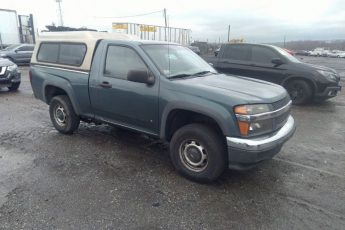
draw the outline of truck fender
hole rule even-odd
[[[65,91],[71,102],[73,106],[74,110],[77,115],[80,115],[80,108],[79,104],[76,99],[72,86],[68,81],[62,78],[56,78],[52,79],[46,79],[44,80],[42,90],[43,90],[42,94],[43,96],[43,100],[47,103],[48,103],[48,99],[46,97],[45,90],[47,86],[51,86],[59,88]]]
[[[229,136],[232,134],[237,133],[237,127],[234,123],[231,114],[224,108],[219,105],[215,104],[214,105],[218,106],[218,110],[211,110],[210,107],[207,107],[198,103],[179,102],[170,103],[165,106],[164,110],[162,113],[160,129],[160,136],[162,139],[166,139],[165,133],[166,127],[166,123],[169,115],[172,111],[177,109],[184,110],[201,114],[209,117],[213,119],[217,123],[221,130],[224,136]]]

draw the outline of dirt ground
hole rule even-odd
[[[243,172],[227,171],[217,182],[207,185],[197,184],[181,177],[174,171],[167,154],[167,147],[145,136],[104,125],[98,126],[82,123],[77,133],[69,136],[60,134],[54,129],[50,121],[47,104],[34,99],[28,77],[28,67],[22,67],[22,84],[18,92],[8,92],[4,89],[0,90],[0,229],[197,229],[345,229],[345,94],[344,89],[337,97],[323,103],[297,107],[293,107],[292,112],[298,127],[294,136],[274,159],[263,163],[251,170]],[[345,64],[335,64],[331,61],[343,73]],[[322,60],[312,58],[304,61],[315,62]]]

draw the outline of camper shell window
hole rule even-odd
[[[40,47],[37,56],[37,60],[41,62],[44,62],[58,64],[74,66],[81,66],[85,57],[85,56],[87,49],[86,45],[82,43],[52,43],[44,42],[40,44]]]

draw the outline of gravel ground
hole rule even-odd
[[[345,229],[345,95],[344,90],[335,98],[323,103],[293,108],[292,112],[296,120],[298,128],[294,136],[274,159],[263,163],[252,170],[243,172],[227,171],[217,182],[207,185],[197,184],[180,177],[174,170],[167,155],[167,150],[165,146],[145,136],[103,125],[99,126],[85,124],[81,124],[78,132],[70,136],[59,134],[53,127],[49,119],[48,106],[34,98],[28,79],[28,67],[22,67],[23,81],[19,91],[14,93],[7,92],[4,88],[0,92],[0,229],[196,229]],[[336,64],[339,70],[345,66]],[[312,58],[307,61],[318,62]]]

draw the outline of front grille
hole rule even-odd
[[[273,110],[275,110],[279,109],[287,104],[290,100],[290,99],[287,95],[286,97],[276,102],[272,103]]]
[[[274,129],[277,130],[281,128],[286,122],[290,114],[290,109],[285,112],[286,113],[281,114],[273,119]],[[288,96],[283,99],[273,103],[272,105],[274,109],[274,110],[278,110],[283,107],[287,105],[289,103],[290,99]]]
[[[290,113],[288,110],[287,112],[275,118],[274,119],[274,125],[276,130],[282,127],[286,122],[290,114]]]

